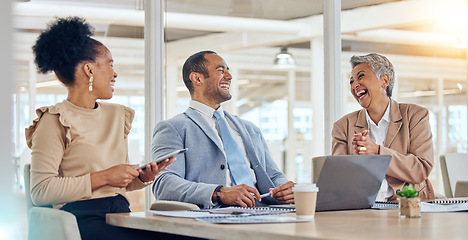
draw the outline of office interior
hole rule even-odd
[[[341,9],[324,26],[324,5],[334,1],[320,0],[158,0],[153,1],[135,0],[23,0],[2,3],[3,18],[2,33],[2,50],[10,54],[2,68],[8,82],[1,95],[12,93],[11,98],[4,98],[11,123],[2,139],[9,147],[3,150],[4,161],[11,161],[13,172],[4,176],[14,187],[14,196],[21,199],[23,166],[30,161],[30,152],[24,140],[24,129],[36,118],[35,109],[41,106],[54,104],[66,98],[66,89],[52,74],[44,75],[36,73],[31,48],[38,35],[55,16],[81,16],[94,26],[96,38],[104,43],[112,52],[117,74],[114,97],[110,101],[133,107],[136,113],[129,139],[129,156],[131,163],[141,163],[149,160],[148,144],[156,121],[174,116],[187,108],[190,96],[182,81],[181,68],[186,58],[197,51],[209,49],[215,51],[225,59],[233,77],[231,88],[233,98],[222,106],[229,111],[253,122],[261,128],[274,160],[290,179],[296,182],[310,182],[312,170],[311,158],[331,153],[331,126],[340,116],[359,109],[359,105],[349,92],[350,56],[374,52],[386,55],[395,67],[396,82],[392,98],[403,103],[415,103],[429,109],[435,154],[435,166],[430,177],[437,193],[444,193],[438,156],[453,152],[466,153],[468,148],[467,94],[468,64],[467,50],[468,14],[466,0],[341,0]],[[132,193],[131,211],[144,211],[153,200],[149,189]],[[146,26],[145,14],[153,14],[163,19],[162,25]],[[339,21],[338,33],[332,40],[326,31],[336,31],[336,21]],[[163,11],[146,9],[151,3],[163,7]],[[151,67],[147,62],[158,57]],[[326,46],[337,48],[326,52]]]

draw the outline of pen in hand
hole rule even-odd
[[[267,197],[271,195],[271,192],[266,193],[259,196],[262,198]]]

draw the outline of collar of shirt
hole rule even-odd
[[[366,111],[366,119],[370,133],[371,140],[375,142],[375,143],[379,145],[384,144],[384,143],[387,133],[390,120],[390,100],[385,111],[385,112],[382,118],[378,123],[377,126],[374,122],[370,117],[367,110]]]
[[[218,132],[216,125],[216,120],[213,115],[215,109],[212,108],[202,103],[198,102],[194,100],[191,100],[189,106],[191,108],[197,111],[206,121],[209,125],[214,131]],[[217,111],[219,111],[222,117],[224,118],[224,112],[222,106],[220,106]]]
[[[194,100],[191,100],[189,106],[190,107],[194,109],[205,117],[212,118],[214,111],[216,110],[204,104]],[[219,109],[218,109],[222,114],[223,117],[224,113],[222,110],[222,107],[221,105]]]

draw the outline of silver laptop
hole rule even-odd
[[[382,182],[391,160],[391,155],[333,155],[327,157],[325,161],[317,182],[319,189],[317,197],[316,211],[345,210],[371,208],[374,203]]]

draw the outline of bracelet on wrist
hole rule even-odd
[[[139,175],[138,178],[144,185],[148,185],[153,183],[154,181],[155,180],[146,181],[146,182],[141,179]]]
[[[216,188],[216,197],[217,203],[222,205],[223,203],[220,197],[221,188],[224,186],[220,185]]]

